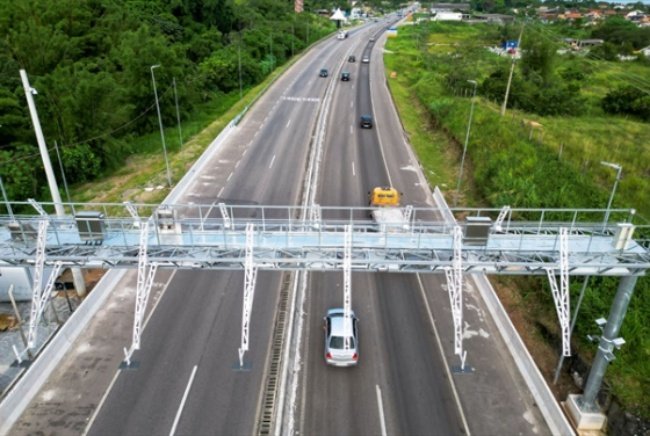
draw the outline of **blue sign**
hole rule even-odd
[[[503,48],[507,50],[514,49],[516,49],[518,45],[517,42],[519,41],[515,40],[507,40],[509,41],[505,41],[502,45]]]

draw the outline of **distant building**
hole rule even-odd
[[[578,41],[578,47],[582,48],[586,48],[598,46],[603,44],[605,40],[599,39],[584,39]]]
[[[441,12],[458,11],[470,11],[470,3],[433,3],[430,8],[431,13]]]
[[[514,21],[514,16],[502,14],[474,14],[474,20],[480,22],[484,22],[496,24],[501,24],[508,23]]]
[[[463,15],[462,13],[458,12],[457,12],[440,11],[433,14],[431,18],[432,21],[462,21]]]

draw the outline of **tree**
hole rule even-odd
[[[521,66],[522,72],[526,78],[531,79],[539,78],[544,84],[550,80],[553,73],[554,62],[557,48],[554,43],[540,37],[533,32],[528,32],[522,42],[522,57]]]

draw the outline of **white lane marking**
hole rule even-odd
[[[350,133],[352,136],[353,132],[353,125],[350,125]]]
[[[350,103],[350,108],[353,108],[354,104],[354,103],[352,100]]]
[[[288,120],[287,125],[286,123],[286,128],[288,128],[291,122],[291,120]]]
[[[235,165],[235,170],[240,164],[241,162],[241,158]]]
[[[273,157],[269,166],[269,168],[270,170],[273,166],[276,156],[277,155],[273,155]]]
[[[354,161],[352,161],[352,172],[353,176],[356,176],[355,169]]]
[[[221,197],[225,188],[226,187],[222,187],[219,192],[218,195],[218,197]]]
[[[175,418],[170,432],[170,436],[173,436],[175,432],[177,426],[185,403],[194,379],[196,371],[198,366],[196,364],[193,368],[192,372],[184,393]]]
[[[381,432],[382,436],[387,436],[387,432],[386,428],[385,419],[382,400],[381,391],[379,385],[376,385],[376,390],[378,407],[379,411],[380,418]]]
[[[232,179],[233,173],[234,172],[231,172],[228,177],[227,180],[227,182],[230,181],[231,177]]]
[[[97,408],[95,409],[82,434],[82,436],[86,436],[88,433],[100,411],[102,408],[118,377],[122,371],[121,370],[117,370],[107,389],[98,404]],[[172,273],[167,281],[164,285],[163,291],[161,293],[157,301],[156,301],[144,323],[142,329],[144,331],[149,321],[163,297],[165,292],[168,288],[171,282],[177,271],[176,268]]]
[[[424,286],[421,279],[420,274],[416,274],[419,286],[420,292],[425,304],[425,308],[435,336],[440,355],[443,360],[445,371],[451,387],[452,391],[466,434],[470,435],[469,427],[462,407],[458,393],[456,389],[455,383],[450,370],[444,353],[444,349],[433,317],[431,309],[424,290]]]

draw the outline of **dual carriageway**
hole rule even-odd
[[[251,327],[251,345],[245,370],[238,369],[237,350],[239,345],[244,272],[177,270],[159,272],[154,285],[153,308],[147,315],[141,349],[134,354],[138,368],[117,370],[123,346],[129,342],[135,274],[126,274],[95,321],[13,428],[12,435],[50,429],[62,434],[251,434],[267,431],[268,412],[274,417],[270,430],[294,434],[548,434],[543,420],[496,331],[481,305],[480,298],[471,291],[466,293],[468,345],[473,373],[452,375],[453,329],[444,276],[355,272],[352,276],[353,307],[360,320],[360,365],[346,370],[324,365],[322,319],[327,309],[343,305],[343,273],[327,272],[300,273],[259,271]],[[346,40],[328,39],[312,48],[269,88],[178,199],[179,204],[301,204],[313,192],[313,201],[323,206],[365,206],[370,188],[389,184],[402,190],[408,205],[431,207],[431,194],[407,142],[384,79],[382,22],[354,30]],[[268,381],[278,361],[277,340],[290,348],[289,382],[283,387]],[[287,318],[297,289],[295,328],[277,332],[278,318]],[[360,115],[373,113],[374,129],[359,128]],[[319,168],[310,175],[309,158],[316,146]],[[351,72],[351,81],[340,82],[339,73],[343,70]],[[321,67],[335,73],[325,79],[318,76]],[[358,62],[365,55],[370,56],[370,64]],[[356,55],[357,63],[347,63],[350,54]],[[304,179],[309,178],[311,187],[306,189]],[[333,215],[322,219],[346,218]]]

